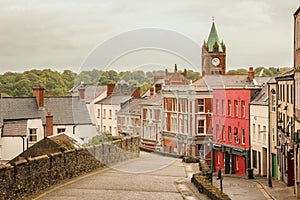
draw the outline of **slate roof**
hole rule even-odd
[[[86,103],[90,103],[99,96],[107,90],[107,86],[106,85],[102,85],[84,84],[84,83],[76,86],[71,89],[70,92],[79,94],[78,93],[78,90],[82,85],[85,89],[85,99]]]
[[[142,105],[162,105],[162,95],[160,91],[159,92],[153,95],[148,97],[149,98],[145,98],[145,101],[141,102]]]
[[[261,90],[257,95],[251,102],[250,104],[255,105],[265,105],[267,106],[269,102],[268,91],[268,85],[267,84],[263,85],[263,86]]]
[[[97,102],[96,104],[113,105],[119,105],[124,103],[132,98],[131,95],[111,95],[107,97],[106,97],[103,99]]]
[[[2,136],[5,137],[20,137],[24,136],[24,138],[27,134],[27,120],[23,120],[23,119],[21,120],[16,120],[8,121],[4,121],[4,124]]]
[[[123,106],[118,113],[119,114],[125,114],[140,115],[140,104],[145,101],[145,99],[139,98],[134,98],[132,99]]]
[[[53,116],[53,124],[56,125],[73,125],[92,124],[87,108],[84,101],[79,98],[79,96],[68,96],[64,97],[45,97],[45,109],[46,111],[50,110]]]
[[[243,88],[247,86],[253,85],[253,84],[248,77],[248,75],[207,75],[194,82],[193,85],[200,88],[206,88],[209,90],[221,88]]]
[[[40,118],[43,116],[43,112],[39,110],[36,98],[32,98],[32,97],[28,98],[24,97],[21,98],[3,97],[1,98],[0,99],[0,124],[2,127],[4,119],[5,120],[28,119],[33,119]]]

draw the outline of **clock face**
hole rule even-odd
[[[218,66],[220,63],[220,62],[219,58],[216,57],[212,59],[212,63],[214,66]]]

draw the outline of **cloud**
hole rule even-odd
[[[1,73],[8,70],[21,71],[29,67],[43,68],[47,66],[67,66],[74,70],[78,68],[90,51],[103,42],[118,34],[140,28],[151,27],[166,29],[176,31],[202,44],[207,39],[211,24],[211,17],[215,17],[216,23],[220,38],[224,40],[227,46],[228,54],[228,67],[240,67],[250,65],[292,65],[292,42],[293,20],[292,15],[299,5],[299,1],[249,0],[228,0],[224,1],[214,0],[207,1],[203,0],[167,0],[163,1],[117,0],[106,1],[102,0],[68,0],[64,1],[58,0],[1,0],[0,5],[0,60]]]

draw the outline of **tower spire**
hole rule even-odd
[[[212,25],[208,39],[208,43],[207,41],[208,47],[208,51],[211,52],[213,51],[215,43],[217,43],[220,52],[223,52],[222,46],[219,40],[218,34],[216,29],[214,21],[214,17],[213,16],[213,21]]]

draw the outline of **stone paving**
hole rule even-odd
[[[170,199],[174,200],[181,199],[207,199],[206,197],[198,193],[190,182],[190,176],[194,173],[191,167],[187,166],[178,159],[160,156],[153,154],[142,152],[140,158],[130,160],[112,167],[103,169],[87,175],[77,178],[71,180],[65,184],[60,185],[35,198],[36,199],[44,200],[55,199],[82,199],[134,199]]]

